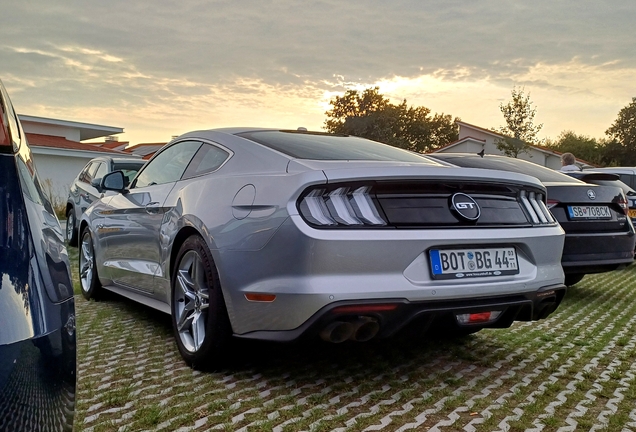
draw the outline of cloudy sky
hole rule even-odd
[[[499,104],[508,100],[513,86],[523,86],[537,108],[536,122],[545,124],[540,136],[555,138],[563,129],[599,138],[636,94],[636,32],[633,25],[636,15],[636,3],[632,0],[593,1],[589,0],[392,0],[326,0],[307,2],[284,0],[147,0],[15,1],[3,0],[0,17],[0,75],[19,113],[120,127],[126,132],[119,138],[132,143],[166,141],[172,136],[196,129],[230,126],[253,126],[322,129],[330,99],[350,88],[378,87],[397,102],[405,98],[410,105],[422,105],[486,128],[504,125]]]

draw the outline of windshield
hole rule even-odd
[[[436,166],[437,163],[423,156],[395,147],[366,139],[350,136],[343,136],[320,133],[292,131],[257,131],[237,134],[239,136],[254,141],[267,147],[276,150],[294,158],[313,160],[355,160],[378,161],[392,161],[421,163]]]

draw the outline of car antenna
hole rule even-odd
[[[485,151],[483,148],[481,151],[476,154],[478,155],[482,158],[484,157]]]

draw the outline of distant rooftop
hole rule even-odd
[[[65,133],[59,134],[65,136],[66,138],[81,141],[108,136],[123,133],[123,128],[101,125],[71,121],[25,115],[19,114],[18,116],[26,132],[37,133],[51,135],[58,135],[54,130],[64,131],[72,130],[76,133],[71,137]]]
[[[109,149],[69,140],[62,137],[29,133],[25,133],[28,141],[31,146],[47,147],[52,148],[59,149],[96,152],[113,154],[126,155],[124,152]]]

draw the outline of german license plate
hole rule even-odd
[[[503,247],[501,248],[459,249],[433,249],[429,251],[429,256],[431,265],[432,275],[434,279],[445,279],[468,278],[509,275],[519,273],[518,262],[515,247]]]
[[[568,212],[570,219],[611,219],[611,214],[610,210],[608,206],[568,206]]]
[[[629,217],[633,219],[636,218],[636,209],[629,209]]]

